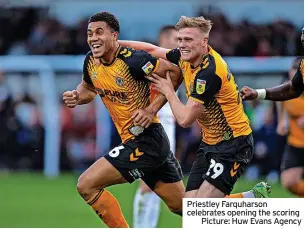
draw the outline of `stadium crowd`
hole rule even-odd
[[[75,27],[71,28],[65,26],[55,18],[51,18],[44,10],[31,8],[15,8],[8,10],[0,9],[0,55],[25,54],[85,54],[88,50],[86,39],[87,19],[80,20]],[[223,14],[218,12],[206,14],[203,12],[198,12],[198,16],[202,15],[206,16],[212,20],[214,25],[210,35],[210,45],[215,48],[218,52],[224,56],[297,56],[302,54],[302,49],[299,40],[301,29],[296,28],[293,24],[287,21],[278,20],[268,24],[254,24],[245,20],[233,25]],[[146,39],[144,36],[139,38],[141,41]],[[155,43],[158,41],[151,41],[150,42]]]

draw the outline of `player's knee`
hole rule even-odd
[[[172,213],[182,216],[182,206],[179,208],[170,208],[169,206],[169,209]]]
[[[85,199],[87,199],[90,193],[90,185],[89,187],[88,182],[86,178],[82,175],[81,175],[78,180],[77,187],[77,192]]]
[[[94,192],[95,194],[94,184],[92,180],[91,180],[89,176],[86,176],[83,174],[79,177],[77,185],[77,189],[78,193],[82,196],[82,198],[86,200],[90,199],[91,196]],[[101,189],[103,188],[105,187],[101,187]]]
[[[177,203],[169,204],[168,207],[170,211],[174,213],[182,216],[182,199],[181,201],[177,201]]]
[[[284,171],[281,175],[281,183],[284,188],[289,189],[290,189],[297,183],[294,177],[295,176],[289,176],[291,175],[285,172]]]

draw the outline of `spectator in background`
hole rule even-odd
[[[276,151],[277,147],[277,143],[276,124],[277,124],[275,116],[274,104],[270,102],[270,105],[261,117],[263,117],[263,125],[258,129],[254,133],[255,147],[255,151],[253,160],[253,164],[257,164],[259,171],[259,175],[266,175],[268,182],[273,183],[279,180],[279,171],[276,171],[276,163],[278,156]]]
[[[50,18],[45,10],[37,8],[33,9],[24,7],[25,8],[0,9],[0,55],[7,54],[82,54],[86,53],[88,49],[85,42],[86,20],[82,20],[73,28],[68,28],[54,18]],[[227,19],[225,15],[219,12],[206,12],[202,9],[210,9],[210,7],[205,6],[198,11],[198,16],[206,16],[214,21],[214,29],[210,35],[211,45],[224,56],[296,56],[303,55],[303,50],[298,41],[301,31],[289,22],[281,20],[278,20],[268,24],[254,24],[246,20],[241,21],[233,24]],[[145,40],[145,37],[139,37],[138,40]],[[43,15],[43,18],[39,18],[38,15]],[[151,43],[158,43],[153,41],[148,41]]]
[[[185,145],[186,146],[179,149],[182,151],[181,161],[181,164],[183,171],[184,174],[188,174],[190,172],[192,164],[195,159],[196,153],[202,139],[201,130],[198,124],[199,123],[193,123],[193,124],[190,128],[189,132],[182,135],[184,137],[181,137],[181,141],[183,141]],[[180,127],[180,129],[184,129],[182,128]],[[178,124],[177,127],[179,126]]]
[[[245,112],[247,115],[250,121],[251,128],[252,128],[254,132],[259,130],[260,129],[261,129],[264,124],[265,120],[261,117],[264,117],[265,113],[267,113],[270,108],[272,103],[268,101],[264,101],[255,100],[251,101],[246,101],[244,102]]]
[[[283,56],[287,55],[292,56],[303,54],[303,49],[299,48],[299,38],[302,30],[298,31],[295,26],[288,22],[280,20],[275,21],[269,24],[253,24],[245,20],[241,21],[237,24],[233,24],[229,22],[225,15],[219,12],[206,12],[202,7],[196,16],[203,16],[210,19],[214,22],[213,30],[210,35],[210,42],[213,47],[219,51],[219,53],[225,56]]]
[[[44,133],[41,116],[39,109],[35,100],[28,94],[24,94],[24,96],[20,100],[16,102],[14,110],[16,117],[19,121],[20,125],[17,132],[16,137],[17,144],[19,145],[19,149],[15,156],[16,165],[18,169],[42,169],[43,165],[43,145]]]
[[[29,54],[67,54],[71,53],[72,48],[70,31],[63,25],[58,21],[56,19],[47,17],[38,23],[34,28],[29,38],[28,43]]]
[[[96,159],[98,157],[100,152],[97,151],[96,144],[96,121],[95,108],[94,103],[90,103],[82,106],[78,106],[74,109],[69,109],[68,107],[64,106],[61,107],[61,113],[62,137],[61,148],[63,163],[62,167],[69,168],[71,167],[70,163],[72,163],[72,166],[77,173],[81,173],[91,165]]]
[[[275,103],[270,101],[264,101],[254,100],[252,101],[245,101],[244,103],[245,111],[250,121],[251,127],[254,133],[255,151],[253,159],[251,162],[251,166],[247,169],[246,175],[249,180],[256,180],[261,174],[267,177],[268,182],[273,183],[279,180],[279,162],[280,160],[278,156],[278,137],[276,133],[276,129],[277,121]]]
[[[75,54],[86,53],[90,50],[89,49],[87,42],[86,43],[87,39],[85,31],[87,31],[88,23],[86,19],[82,19],[77,25],[74,32],[74,41],[73,39],[74,44],[73,47]]]
[[[15,116],[13,102],[11,93],[8,87],[5,82],[4,74],[0,71],[0,128],[1,132],[0,137],[0,171],[10,169],[15,167],[15,161],[13,155],[16,155],[19,149],[16,140],[17,136],[17,132],[20,127],[19,123]]]
[[[12,8],[8,9],[4,8],[0,8],[0,56],[7,53],[26,54],[26,46],[25,42],[30,33],[31,29],[38,17],[38,9],[23,7],[21,8]]]

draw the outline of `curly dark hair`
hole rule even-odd
[[[119,33],[120,31],[120,27],[119,22],[116,17],[112,14],[108,12],[100,12],[91,16],[88,22],[88,23],[101,21],[106,23],[110,28],[114,30],[114,31]]]

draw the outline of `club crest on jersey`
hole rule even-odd
[[[205,90],[206,82],[205,80],[197,79],[196,84],[196,92],[199,94],[203,94]]]
[[[149,60],[142,68],[142,70],[146,73],[144,74],[149,75],[152,71],[154,67],[154,66]]]
[[[124,85],[124,79],[120,77],[116,76],[116,84],[121,87],[122,86]]]

